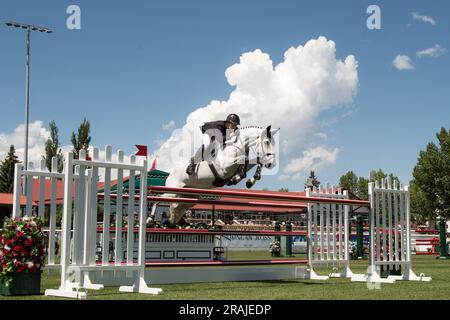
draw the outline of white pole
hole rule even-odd
[[[69,258],[70,254],[71,230],[72,214],[72,191],[73,175],[72,171],[73,153],[69,152],[67,155],[65,164],[64,193],[64,207],[62,221],[62,239],[61,262],[61,285],[66,285],[68,278],[68,267],[70,262]]]

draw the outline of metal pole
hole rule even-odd
[[[25,137],[24,160],[24,164],[25,172],[28,168],[28,141],[29,119],[29,85],[30,63],[30,25],[27,28],[27,38],[26,61],[26,90],[25,113]],[[26,175],[24,175],[23,194],[27,196],[27,187]]]
[[[280,257],[281,253],[281,237],[279,236],[275,236],[275,241],[279,243],[280,247],[280,252],[278,252],[272,253],[272,256]],[[275,223],[274,230],[280,232],[281,230],[281,226],[280,222],[276,221]]]
[[[364,256],[363,234],[363,222],[362,215],[360,214],[358,214],[356,218],[356,230],[357,236],[356,240],[357,256],[358,259],[362,259]]]
[[[442,259],[448,259],[450,258],[447,253],[446,233],[446,221],[444,217],[439,217],[438,219],[439,223],[440,237],[440,256],[437,258]]]
[[[292,257],[292,236],[286,236],[286,247],[285,252],[286,250],[286,256]],[[292,223],[291,221],[287,221],[286,224],[286,232],[288,232],[292,231]]]
[[[27,170],[28,166],[28,138],[29,116],[29,86],[30,64],[30,27],[28,27],[27,32],[27,42],[26,63],[26,91],[25,112],[25,127],[26,132],[25,139],[25,153],[24,160],[25,170]]]

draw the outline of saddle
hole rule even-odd
[[[223,178],[221,177],[212,163],[208,163],[208,165],[215,178],[212,184],[216,187],[222,187],[226,185],[234,185],[238,183],[242,179],[246,177],[246,173],[249,160],[249,145],[247,140],[245,143],[245,165],[239,165],[236,170],[234,174],[233,174],[228,178]],[[235,136],[225,142],[225,148],[227,143],[233,142],[233,143],[237,141],[237,136]],[[240,176],[239,180],[233,178],[240,172],[244,172]],[[214,148],[211,153],[215,152]]]

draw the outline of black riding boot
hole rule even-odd
[[[190,160],[190,162],[187,168],[186,167],[186,172],[188,175],[192,175],[195,169],[195,165],[194,158],[193,156]]]
[[[186,167],[186,172],[188,175],[192,175],[194,173],[195,167],[196,164],[201,162],[202,160],[203,162],[204,145],[202,145],[197,151],[194,156],[190,160],[190,162],[187,168]]]

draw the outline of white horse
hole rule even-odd
[[[246,173],[256,165],[258,166],[253,178],[249,179],[246,184],[247,188],[251,188],[261,176],[261,170],[263,166],[270,169],[276,167],[275,143],[274,135],[280,129],[272,130],[270,125],[266,128],[252,126],[239,128],[237,135],[226,143],[224,148],[221,143],[214,141],[210,144],[209,150],[205,150],[205,154],[214,150],[215,155],[207,161],[203,161],[196,165],[194,173],[191,175],[186,174],[186,164],[175,167],[170,173],[166,181],[166,186],[180,188],[187,187],[208,189],[210,188],[236,184],[246,177]],[[170,215],[169,222],[176,225],[185,214],[185,211],[193,206],[193,204],[181,203],[170,203]],[[152,210],[152,216],[154,216],[158,203],[154,203]],[[180,195],[170,194],[164,194],[161,196],[176,197]],[[256,158],[250,160],[250,153],[256,154]]]

